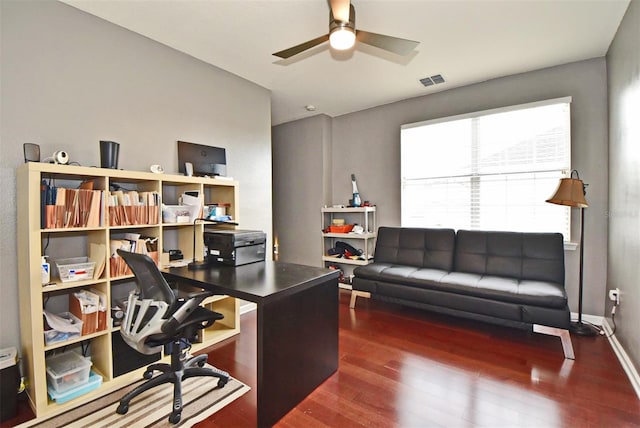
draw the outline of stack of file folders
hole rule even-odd
[[[103,202],[104,192],[100,190],[86,189],[73,189],[61,187],[55,187],[49,186],[44,180],[41,187],[41,227],[45,229],[85,227],[101,227],[104,223]]]
[[[111,277],[116,277],[128,275],[132,273],[130,269],[122,257],[117,254],[117,250],[120,249],[125,251],[148,255],[157,265],[159,260],[158,247],[157,249],[158,237],[143,237],[139,234],[135,233],[126,233],[123,239],[112,239],[110,242],[110,252],[109,267]]]
[[[147,224],[157,224],[159,220],[159,214],[160,196],[158,192],[152,192],[125,191],[119,190],[111,192],[108,199],[109,221],[110,226],[136,225]]]

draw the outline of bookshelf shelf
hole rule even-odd
[[[114,344],[120,340],[120,327],[112,325],[111,312],[135,286],[134,275],[117,275],[110,271],[110,243],[128,234],[139,234],[155,239],[158,250],[173,248],[182,249],[185,259],[191,258],[193,251],[193,223],[177,224],[162,223],[161,203],[167,200],[171,205],[185,190],[198,190],[202,202],[228,204],[228,212],[237,220],[238,185],[237,181],[76,166],[39,163],[26,163],[17,168],[18,246],[18,266],[20,289],[21,352],[30,403],[37,417],[48,416],[82,404],[91,398],[125,385],[141,378],[144,367],[120,373],[116,368],[117,353]],[[42,181],[72,189],[89,182],[105,195],[100,201],[100,222],[98,226],[42,228],[42,218],[45,211],[41,205]],[[43,319],[43,308],[55,314],[69,311],[69,294],[84,290],[92,290],[106,297],[106,328],[68,340],[46,344],[44,339],[45,323]],[[99,389],[63,404],[58,404],[49,398],[47,392],[46,357],[56,352],[76,351],[92,358],[92,369],[103,376],[103,382]],[[47,254],[52,271],[57,259],[86,256],[97,249],[100,260],[105,260],[104,270],[98,278],[66,282],[53,275],[50,280],[52,284],[43,287],[41,277],[41,256]],[[111,224],[108,199],[111,189],[157,194],[157,214],[133,217],[145,219],[141,224]],[[215,296],[202,303],[207,307],[224,314],[225,318],[204,331],[191,349],[195,352],[239,333],[239,305],[235,299],[227,296]],[[203,243],[196,243],[196,253],[203,253]],[[201,233],[205,228],[200,223],[195,229]],[[157,254],[159,262],[163,260],[162,254]]]

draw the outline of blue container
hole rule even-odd
[[[49,396],[59,404],[61,404],[94,390],[100,387],[102,383],[102,377],[94,372],[91,371],[87,382],[73,388],[60,392],[56,391],[52,386],[48,386],[48,390]]]

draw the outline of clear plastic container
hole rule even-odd
[[[49,385],[48,390],[49,396],[59,404],[64,403],[82,395],[92,391],[100,387],[102,383],[102,377],[94,372],[90,372],[90,375],[86,383],[71,388],[60,393],[55,390]]]
[[[85,358],[74,352],[68,352],[56,355],[46,359],[48,385],[58,392],[62,392],[87,383],[88,382],[90,370],[92,363],[90,358]]]

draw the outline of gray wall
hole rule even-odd
[[[325,115],[318,115],[308,119],[291,122],[273,127],[272,139],[279,143],[273,145],[273,198],[274,216],[274,239],[277,243],[279,260],[310,265],[322,266],[320,255],[322,250],[321,233],[321,219],[320,206],[330,203],[331,181],[331,118]]]
[[[240,182],[240,227],[265,230],[271,240],[272,217],[270,92],[252,83],[143,37],[61,3],[52,1],[22,1],[2,0],[0,4],[2,49],[0,175],[4,196],[1,203],[0,230],[2,238],[0,259],[1,327],[0,347],[19,346],[18,288],[16,250],[15,169],[23,161],[22,144],[28,142],[40,144],[43,158],[60,148],[68,151],[72,160],[84,165],[99,165],[99,139],[120,141],[119,167],[128,170],[148,171],[150,164],[161,164],[167,173],[177,173],[177,139],[225,147],[227,151],[228,174]]]
[[[617,329],[616,336],[633,362],[636,368],[640,368],[640,336],[636,327],[640,324],[640,234],[640,39],[640,1],[634,0],[630,5],[607,55],[609,90],[609,121],[610,125],[609,144],[609,207],[608,288],[621,288],[621,305],[617,308],[616,319]],[[607,316],[611,322],[610,313],[612,303],[607,302]]]
[[[584,313],[598,316],[604,315],[606,274],[608,176],[607,172],[608,138],[606,66],[604,57],[511,76],[382,106],[334,118],[332,122],[332,137],[333,155],[330,168],[333,184],[331,203],[347,203],[351,192],[350,174],[355,172],[361,197],[377,205],[378,225],[400,225],[400,126],[406,123],[565,96],[572,96],[572,163],[589,186],[587,196],[589,204],[585,217],[585,278]],[[274,133],[274,159],[279,156],[277,148],[291,144],[288,136],[295,135],[297,144],[313,144],[317,136],[308,136],[306,119],[289,124],[287,135]],[[577,313],[579,264],[577,251],[566,251],[567,288],[571,310]],[[310,172],[302,176],[290,176],[284,171],[278,171],[276,188],[281,180],[305,180],[297,186],[307,187],[322,180],[322,176],[310,173],[319,170],[316,157],[308,156],[302,160],[309,167],[296,166]],[[292,248],[284,248],[281,241],[281,255],[294,253],[306,257],[300,261],[316,265],[321,255],[315,243],[301,239],[291,243]],[[317,197],[313,210],[306,216],[300,215],[295,218],[296,225],[287,225],[303,231],[317,229],[319,208],[326,202]],[[572,234],[577,241],[579,234],[579,211],[573,210]],[[292,194],[280,194],[280,199],[295,198]],[[273,213],[276,218],[282,214],[277,208]]]

